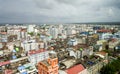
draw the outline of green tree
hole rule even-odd
[[[113,65],[109,64],[105,66],[101,69],[100,73],[103,74],[115,74],[115,67]]]
[[[40,33],[37,33],[37,36],[40,36]]]
[[[28,32],[29,35],[33,36],[35,34],[32,32]]]
[[[112,62],[107,64],[107,65],[102,67],[100,73],[103,74],[114,74],[119,71],[120,67],[120,58],[116,59],[118,60],[113,60]]]

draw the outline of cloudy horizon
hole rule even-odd
[[[119,22],[120,20],[120,1],[118,0],[0,0],[0,23],[50,23],[48,22],[55,23],[72,23],[89,22]]]

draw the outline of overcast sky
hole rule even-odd
[[[50,23],[48,22],[57,23],[72,23],[89,22],[119,22],[120,20],[120,0],[0,0],[0,23]]]

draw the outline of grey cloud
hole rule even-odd
[[[115,21],[119,21],[120,19],[120,4],[119,6],[120,2],[119,0],[16,0],[0,0],[0,22],[19,22],[45,22],[43,23],[52,22],[86,22],[100,22],[105,21],[103,22]]]
[[[34,0],[34,2],[38,8],[39,7],[41,9],[51,9],[56,5],[56,1],[54,0]]]

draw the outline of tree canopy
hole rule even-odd
[[[120,67],[120,57],[116,60],[114,60],[106,65],[105,67],[104,65],[100,72],[102,74],[114,74],[119,71]]]

